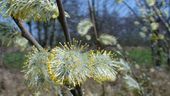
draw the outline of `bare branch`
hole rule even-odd
[[[130,11],[139,19],[139,17],[137,13],[136,13],[134,9],[133,11],[133,8],[125,1],[123,1],[123,5],[124,3]]]
[[[90,0],[88,0],[88,4],[90,13],[91,20],[93,24],[93,28],[95,35],[96,41],[98,39],[98,35],[96,25],[95,13],[94,2],[95,4],[94,0],[93,2]]]
[[[59,11],[59,18],[58,18],[60,23],[62,26],[64,33],[66,41],[67,42],[71,42],[71,38],[70,34],[68,30],[68,25],[66,19],[64,10],[61,0],[56,0]]]
[[[20,29],[21,31],[22,36],[24,37],[30,42],[34,45],[35,45],[38,50],[43,50],[42,46],[40,45],[30,33],[31,32],[29,32],[25,29],[22,21],[18,19],[16,19],[13,17],[12,17],[15,22]]]

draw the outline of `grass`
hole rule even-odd
[[[147,65],[150,64],[148,65],[152,64],[152,61],[151,52],[149,48],[131,48],[129,49],[128,50],[128,54],[129,58],[138,64],[143,65]]]
[[[16,69],[22,69],[22,68],[24,64],[24,60],[26,59],[25,54],[24,52],[10,52],[12,53],[7,53],[5,54],[3,59],[4,61],[5,66],[9,68]]]

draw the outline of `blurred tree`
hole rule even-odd
[[[161,8],[164,8],[166,6],[167,2],[166,4],[164,0],[136,0],[136,3],[141,11],[141,20],[138,20],[143,27],[140,29],[142,30],[144,34],[151,34],[146,36],[149,36],[151,43],[151,48],[152,52],[153,62],[155,65],[159,66],[163,63],[163,58],[167,58],[167,62],[166,62],[169,66],[169,44],[167,43],[169,40],[169,25],[164,18],[164,11],[166,11]],[[163,55],[166,54],[166,56]],[[164,3],[165,5],[163,5]]]

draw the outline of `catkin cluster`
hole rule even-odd
[[[114,58],[113,53],[105,51],[95,51],[93,50],[87,51],[87,46],[85,45],[80,45],[77,41],[76,43],[70,44],[65,44],[61,46],[63,47],[57,47],[53,48],[50,52],[45,52],[47,51],[41,52],[37,51],[37,50],[33,52],[28,56],[28,60],[27,60],[25,69],[27,80],[32,82],[30,84],[33,86],[38,85],[44,85],[49,83],[47,82],[51,82],[56,85],[63,85],[70,86],[74,87],[74,86],[83,84],[88,78],[93,79],[98,82],[101,83],[107,81],[115,81],[118,74],[120,70],[124,70],[124,68],[118,60]]]

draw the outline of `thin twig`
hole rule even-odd
[[[68,26],[67,21],[66,19],[64,10],[61,0],[56,0],[59,11],[59,18],[58,16],[59,21],[62,26],[64,33],[66,41],[67,42],[71,42],[71,38],[70,34],[68,30]]]
[[[95,15],[94,11],[95,13],[94,6],[94,2],[95,1],[91,2],[91,0],[88,0],[89,9],[92,23],[93,23],[93,28],[96,40],[98,40],[98,35],[96,25]],[[93,4],[91,4],[92,2]]]
[[[12,17],[15,22],[21,31],[21,35],[27,39],[28,41],[34,45],[35,45],[35,47],[39,50],[43,50],[42,46],[38,43],[34,37],[30,34],[31,33],[27,31],[24,27],[24,25],[22,21],[13,17]]]
[[[123,1],[123,5],[124,3],[126,7],[127,6],[128,9],[135,15],[138,20],[140,20],[139,16],[138,15],[132,7],[125,1]]]

